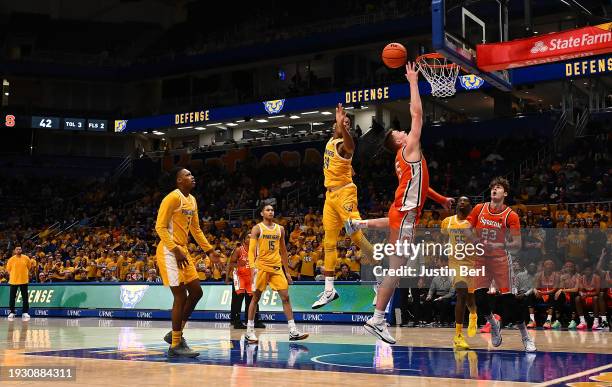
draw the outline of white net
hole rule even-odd
[[[419,70],[425,77],[430,84],[432,89],[432,96],[440,98],[453,96],[456,92],[455,84],[460,68],[460,66],[447,60],[446,58],[438,54],[428,54],[417,57],[417,63]]]

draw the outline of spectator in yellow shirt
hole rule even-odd
[[[9,321],[13,321],[15,317],[15,302],[18,289],[21,293],[23,305],[22,314],[22,320],[27,322],[30,318],[29,313],[28,285],[29,281],[29,273],[31,266],[31,262],[29,257],[22,254],[21,246],[17,246],[14,250],[14,254],[8,261],[6,267],[9,274],[10,296],[9,300],[10,312],[8,319]]]

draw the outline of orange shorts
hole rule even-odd
[[[244,267],[240,267],[242,268],[235,269],[233,274],[234,288],[237,294],[241,294],[247,292],[248,294],[252,294],[252,286],[251,269]]]
[[[476,289],[490,288],[493,287],[502,294],[512,293],[516,294],[516,290],[513,285],[513,278],[514,278],[511,261],[511,257],[507,256],[500,257],[478,257],[476,266],[478,267],[485,266],[485,274],[475,278],[476,284]]]

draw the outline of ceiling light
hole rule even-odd
[[[298,119],[301,117],[297,115],[292,115],[288,118],[293,119]]]
[[[355,108],[351,106],[352,107],[345,107],[344,110],[351,110]]]
[[[331,115],[332,113],[328,111],[324,111],[320,113],[323,115]]]
[[[199,127],[195,127],[195,130],[201,131],[206,129],[205,127],[197,126]]]
[[[227,126],[233,127],[238,126],[238,124],[232,123],[226,123]]]
[[[148,134],[148,132],[146,131],[144,132],[142,133],[144,134]]]
[[[361,106],[361,109],[367,109],[370,107],[366,106]]]
[[[324,125],[324,123],[320,122],[313,122],[312,124],[313,126],[317,126]]]
[[[236,123],[241,123],[245,122],[244,118],[243,120],[237,120]]]
[[[319,111],[310,111],[308,112],[304,112],[300,114],[307,115],[312,114],[319,113]]]
[[[257,119],[256,121],[260,123],[265,123],[269,121],[265,119],[264,119]]]
[[[278,115],[274,116],[270,116],[267,118],[271,119],[278,118],[282,118],[286,116],[284,115]]]
[[[205,125],[207,126],[207,127],[220,125],[223,123],[218,122],[220,123],[213,123]]]
[[[190,129],[194,127],[192,126],[186,126],[184,127],[180,127],[176,128],[179,130]]]

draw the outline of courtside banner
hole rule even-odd
[[[596,26],[592,26],[528,38],[512,40],[507,42],[482,44],[477,45],[477,66],[484,71],[494,71],[542,64],[608,53],[612,51],[612,23],[604,23]]]
[[[69,310],[91,309],[96,310],[170,310],[172,306],[172,297],[169,289],[159,285],[137,284],[110,284],[106,285],[72,284],[30,284],[28,291],[30,307],[47,309],[58,308]],[[374,291],[372,285],[348,284],[337,283],[336,287],[342,298],[342,302],[336,302],[319,309],[319,313],[373,313],[372,302]],[[230,312],[232,291],[230,285],[202,285],[204,294],[195,311],[213,311]],[[290,287],[290,296],[294,312],[312,312],[311,306],[323,288],[323,282],[319,285],[296,285]],[[282,303],[278,293],[268,288],[262,295],[259,306],[262,312],[282,312]],[[0,288],[0,308],[6,308],[9,304],[9,286],[3,284]],[[19,292],[16,302],[17,307],[21,307],[22,300]],[[74,312],[76,317],[83,313]]]

